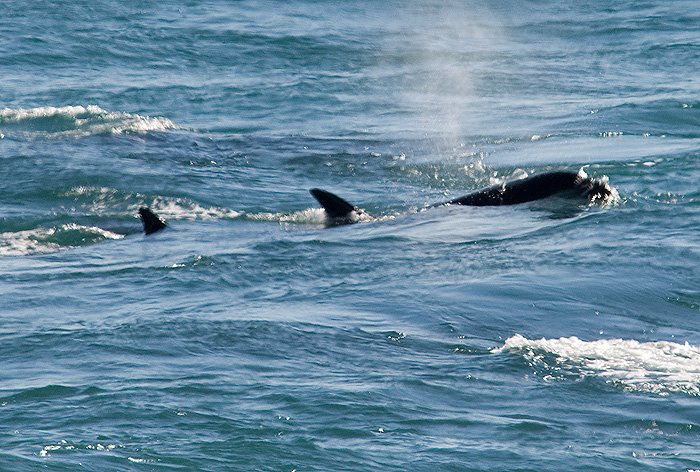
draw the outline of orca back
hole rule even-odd
[[[571,191],[581,193],[585,190],[585,184],[591,180],[577,172],[561,171],[533,175],[524,179],[511,181],[501,185],[492,186],[452,200],[446,203],[455,205],[484,206],[513,205],[546,198],[559,193]]]

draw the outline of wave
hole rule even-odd
[[[700,397],[700,349],[687,343],[683,344],[663,341],[651,342],[641,342],[634,340],[612,339],[589,341],[583,341],[575,337],[552,339],[531,340],[517,334],[506,340],[502,347],[495,349],[491,352],[513,352],[521,355],[532,365],[550,372],[549,378],[567,375],[575,375],[600,378],[627,391],[651,393],[665,395],[672,393],[684,393]]]
[[[85,226],[71,223],[49,228],[37,228],[25,231],[0,233],[0,256],[15,256],[44,254],[58,251],[63,248],[75,247],[110,239],[114,240],[124,238],[123,234],[112,232],[93,226]]]
[[[238,219],[296,225],[325,225],[326,217],[324,210],[320,208],[314,208],[288,213],[267,212],[253,213],[220,207],[203,205],[185,198],[162,196],[149,196],[138,193],[124,192],[110,187],[76,186],[60,193],[59,197],[72,199],[74,207],[66,214],[53,214],[52,219],[57,216],[63,218],[78,218],[83,224],[72,222],[60,225],[52,224],[42,226],[40,222],[36,228],[25,230],[0,232],[0,256],[22,256],[52,253],[64,249],[84,246],[107,240],[121,239],[129,234],[140,233],[141,224],[138,220],[138,209],[144,206],[151,208],[155,213],[169,222],[180,220],[229,220]]]
[[[243,212],[225,208],[205,206],[185,198],[160,196],[152,197],[139,193],[124,192],[115,188],[91,186],[76,186],[60,194],[60,197],[68,197],[78,203],[82,209],[92,215],[105,216],[122,216],[126,213],[135,216],[141,206],[147,206],[164,218],[190,220],[199,219],[203,220],[216,219],[233,219],[241,216]]]
[[[127,212],[135,215],[140,207],[147,206],[160,216],[168,220],[210,220],[243,218],[251,221],[272,222],[286,224],[300,224],[323,225],[326,221],[326,214],[322,208],[311,208],[303,210],[285,213],[281,212],[265,212],[253,213],[215,206],[205,206],[185,198],[160,196],[152,197],[137,193],[127,193],[108,187],[76,186],[61,194],[62,197],[67,197],[86,200],[82,205],[85,210],[92,214],[103,216],[111,214],[117,216]]]
[[[151,197],[138,193],[123,192],[109,187],[77,186],[60,193],[58,197],[72,199],[74,207],[66,213],[52,214],[50,218],[76,218],[82,223],[70,222],[63,224],[39,224],[36,228],[17,231],[8,231],[0,233],[0,256],[21,256],[51,253],[64,249],[84,246],[107,240],[121,239],[130,234],[141,232],[141,224],[138,220],[138,209],[143,206],[148,206],[159,215],[167,220],[207,220],[234,219],[246,214],[235,210],[225,208],[205,206],[184,198],[166,197],[161,196]],[[106,219],[108,229],[104,228]]]
[[[111,112],[94,105],[87,106],[41,107],[25,109],[21,108],[17,109],[5,108],[0,111],[0,131],[2,136],[25,138],[39,137],[76,138],[98,135],[140,134],[157,131],[165,131],[179,128],[170,120],[163,117],[153,117],[121,112]]]

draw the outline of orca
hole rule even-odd
[[[543,199],[554,195],[567,193],[591,200],[600,199],[604,200],[612,196],[612,190],[604,179],[591,179],[582,169],[577,172],[569,171],[557,171],[538,174],[522,179],[512,181],[486,188],[464,196],[433,206],[454,205],[479,206],[489,206],[512,205]]]
[[[556,171],[543,173],[485,188],[455,199],[431,205],[427,208],[454,205],[477,206],[490,206],[515,205],[542,199],[557,195],[569,195],[581,197],[593,201],[598,199],[605,201],[613,196],[614,190],[608,184],[606,178],[592,179],[582,169],[577,172],[569,171]],[[362,210],[334,194],[324,190],[315,188],[310,190],[311,194],[321,205],[326,212],[329,225],[349,224],[367,220],[370,216]]]
[[[141,207],[139,210],[139,215],[142,221],[143,225],[143,230],[146,235],[149,235],[160,231],[166,228],[167,224],[158,216],[154,213],[147,207]]]
[[[361,209],[353,205],[342,198],[330,192],[318,188],[314,188],[309,191],[315,199],[319,202],[325,211],[327,216],[327,222],[330,226],[356,223],[371,218],[368,214]]]

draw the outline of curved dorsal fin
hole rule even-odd
[[[146,235],[154,233],[166,228],[166,223],[162,220],[154,213],[150,209],[146,207],[139,208],[139,214],[141,219],[143,223],[143,228]]]
[[[348,218],[352,212],[357,210],[356,207],[340,197],[334,194],[324,190],[316,188],[314,188],[309,191],[315,199],[320,203],[330,218]]]

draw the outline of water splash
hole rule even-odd
[[[168,219],[199,220],[234,219],[242,216],[244,212],[226,208],[209,206],[202,205],[184,198],[158,197],[153,200],[151,207],[161,217]],[[139,203],[140,204],[130,207],[131,210],[135,211],[143,204]]]
[[[310,208],[304,210],[288,213],[264,212],[258,213],[251,213],[246,215],[247,219],[255,221],[274,222],[294,224],[302,224],[323,225],[326,221],[326,215],[324,210],[320,208]]]
[[[61,440],[57,443],[43,446],[38,453],[39,457],[45,457],[49,456],[53,453],[62,452],[81,452],[85,451],[112,452],[116,449],[124,448],[122,445],[112,444],[100,444],[102,443],[90,444],[74,443],[66,440]]]
[[[648,342],[640,342],[635,340],[609,339],[590,341],[583,341],[576,337],[549,339],[531,340],[517,334],[505,340],[504,345],[491,351],[497,353],[508,351],[521,355],[532,365],[550,372],[550,376],[573,375],[603,378],[606,382],[619,386],[628,391],[652,393],[662,395],[673,393],[684,393],[695,396],[700,396],[700,349],[687,343],[681,344],[666,341]]]

